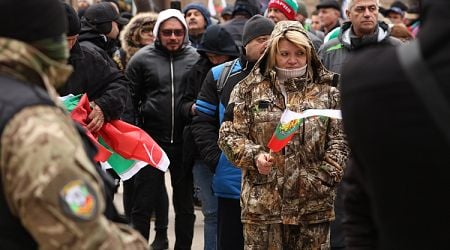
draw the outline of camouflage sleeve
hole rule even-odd
[[[6,198],[11,211],[20,219],[23,225],[38,243],[40,249],[146,249],[146,243],[137,233],[128,228],[114,224],[103,217],[104,203],[99,178],[95,171],[94,167],[86,155],[81,140],[70,119],[58,108],[46,106],[34,106],[24,109],[15,115],[6,126],[1,138],[1,155],[0,170]]]
[[[248,138],[251,124],[249,109],[246,105],[244,98],[240,96],[239,89],[239,85],[236,85],[230,96],[230,101],[225,113],[224,120],[220,127],[218,144],[230,162],[236,166],[244,169],[257,170],[255,163],[255,157],[260,153],[265,151],[262,146],[257,144]]]
[[[340,182],[342,178],[344,170],[350,151],[348,144],[346,140],[342,124],[342,120],[336,119],[329,119],[329,125],[326,138],[325,153],[321,166],[319,174],[320,178],[328,184],[333,185]],[[331,87],[330,93],[331,107],[329,108],[336,109],[340,109],[340,96],[339,92],[337,88]]]

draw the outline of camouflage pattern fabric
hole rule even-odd
[[[127,226],[112,223],[103,216],[104,202],[101,180],[86,154],[80,137],[70,117],[59,107],[34,105],[23,109],[6,124],[0,139],[0,175],[8,205],[12,213],[17,216],[39,245],[39,249],[147,249],[147,244],[139,234]],[[63,82],[70,72],[70,68],[53,61],[26,44],[8,39],[0,38],[0,74],[6,76],[42,86],[54,99],[55,89],[51,86],[58,82]]]
[[[244,223],[272,224],[279,223],[293,225],[323,223],[334,220],[333,210],[336,186],[341,180],[349,151],[340,120],[315,117],[309,118],[301,125],[288,145],[279,153],[271,153],[274,158],[273,167],[269,175],[260,175],[254,162],[258,154],[263,152],[270,153],[267,144],[272,135],[284,109],[288,108],[295,112],[301,112],[307,109],[340,109],[339,91],[330,85],[335,73],[327,71],[322,65],[316,54],[312,53],[311,63],[314,67],[312,77],[307,79],[303,77],[289,79],[283,83],[286,93],[286,100],[283,95],[274,71],[262,74],[259,65],[266,57],[262,57],[250,74],[234,88],[225,116],[233,118],[222,123],[219,133],[219,146],[234,165],[243,169],[243,178],[241,194],[241,218]],[[306,36],[304,29],[298,22],[286,22],[282,21],[275,26],[272,37],[283,34],[288,29],[299,31]]]
[[[245,223],[243,226],[243,231],[245,242],[245,250],[281,250],[285,249],[294,250],[329,250],[330,238],[330,223],[328,222],[323,223],[306,225],[293,225],[271,224],[257,224]]]

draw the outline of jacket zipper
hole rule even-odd
[[[171,136],[170,140],[172,144],[174,140],[174,119],[175,107],[174,86],[174,81],[173,64],[173,57],[171,54],[170,59],[171,72],[170,70],[171,76],[171,90],[172,106],[171,119],[172,117],[171,124]]]

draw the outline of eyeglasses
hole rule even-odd
[[[176,29],[174,30],[161,30],[162,37],[163,36],[168,37],[172,36],[172,34],[178,37],[184,36],[184,30],[182,29]]]

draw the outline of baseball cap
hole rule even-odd
[[[84,16],[89,23],[93,24],[97,24],[109,22],[114,21],[121,25],[126,25],[128,22],[128,20],[120,16],[116,9],[112,5],[112,3],[108,2],[101,2],[90,6],[85,12]]]

